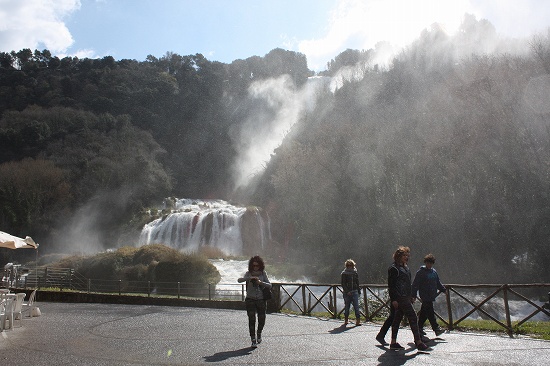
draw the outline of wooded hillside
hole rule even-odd
[[[37,237],[57,251],[67,245],[66,232],[93,232],[97,248],[129,245],[136,228],[129,223],[139,212],[169,196],[232,199],[264,207],[271,215],[275,254],[273,260],[304,263],[305,276],[333,281],[348,256],[358,261],[362,282],[383,280],[396,245],[409,245],[413,251],[413,270],[425,254],[433,252],[444,281],[513,283],[549,281],[550,194],[550,36],[539,36],[525,41],[499,40],[489,22],[466,18],[460,33],[451,37],[435,26],[386,65],[377,63],[381,50],[347,50],[327,64],[327,70],[320,74],[327,80],[340,79],[344,84],[335,89],[323,88],[305,99],[310,105],[301,109],[297,119],[262,171],[255,175],[248,186],[234,190],[234,163],[242,146],[241,133],[245,127],[262,131],[264,122],[278,117],[282,101],[252,96],[253,83],[274,80],[286,74],[289,97],[298,100],[313,73],[308,70],[305,55],[280,49],[227,64],[207,60],[201,54],[186,56],[169,53],[159,59],[151,56],[142,63],[134,60],[55,58],[47,50],[0,53],[0,228],[13,234]],[[352,78],[341,77],[343,68],[355,70]]]

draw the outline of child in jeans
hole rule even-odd
[[[359,299],[360,291],[358,275],[355,265],[357,264],[351,259],[345,260],[345,269],[341,273],[341,283],[343,290],[343,295],[345,306],[344,311],[345,321],[345,325],[348,325],[348,320],[350,307],[352,303],[354,308],[356,319],[356,326],[361,325],[360,320],[361,316],[359,306]]]

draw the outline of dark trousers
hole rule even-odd
[[[418,325],[418,319],[415,311],[409,298],[398,301],[398,307],[395,312],[395,317],[392,324],[392,339],[396,339],[403,316],[407,317],[412,332],[413,332],[415,343],[421,341]]]
[[[387,318],[383,324],[378,334],[378,336],[385,337],[388,331],[391,327],[394,319],[395,317],[395,309],[390,302],[390,307],[389,314]]]
[[[261,334],[265,324],[266,316],[266,300],[256,300],[247,298],[245,301],[245,305],[248,317],[249,333],[251,338],[256,338],[256,313],[258,318],[258,325],[257,334],[258,338],[261,338]]]
[[[435,315],[434,306],[432,301],[423,301],[420,310],[418,313],[418,324],[420,329],[422,329],[426,321],[428,319],[433,330],[439,329],[439,325],[437,322]]]

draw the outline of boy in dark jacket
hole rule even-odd
[[[435,258],[433,254],[429,254],[424,257],[424,265],[418,270],[415,276],[412,287],[413,293],[413,297],[417,297],[418,292],[422,303],[421,308],[418,314],[418,324],[420,333],[424,335],[426,334],[423,329],[425,321],[428,319],[434,332],[438,336],[445,332],[444,331],[437,322],[433,304],[439,292],[446,292],[446,289],[441,282],[437,273],[433,266],[435,262]]]

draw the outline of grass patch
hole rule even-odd
[[[519,334],[529,335],[530,336],[546,340],[550,340],[550,322],[536,321],[529,321],[524,323],[519,327],[514,327],[514,331]]]
[[[528,336],[534,338],[546,340],[550,340],[550,321],[527,321],[518,327],[516,322],[512,322],[514,334]],[[454,331],[462,331],[482,333],[490,333],[507,334],[506,330],[503,327],[491,320],[471,320],[467,319],[454,326]],[[329,312],[313,312],[307,316],[309,316],[326,319],[332,318]],[[298,312],[284,309],[280,313],[296,315],[302,315]],[[386,318],[375,318],[374,322],[382,324]],[[356,317],[350,312],[350,321]],[[343,315],[341,315],[339,319],[343,319]]]
[[[524,335],[539,339],[550,340],[550,322],[546,321],[527,321],[518,327],[516,322],[512,322],[514,334],[520,335]],[[460,322],[459,324],[455,326],[455,330],[464,331],[486,332],[495,333],[506,333],[506,331],[503,327],[491,320],[468,320],[468,319]]]
[[[40,287],[39,291],[43,291],[58,292],[69,292],[78,293],[82,291],[80,291],[68,288],[52,287]]]

